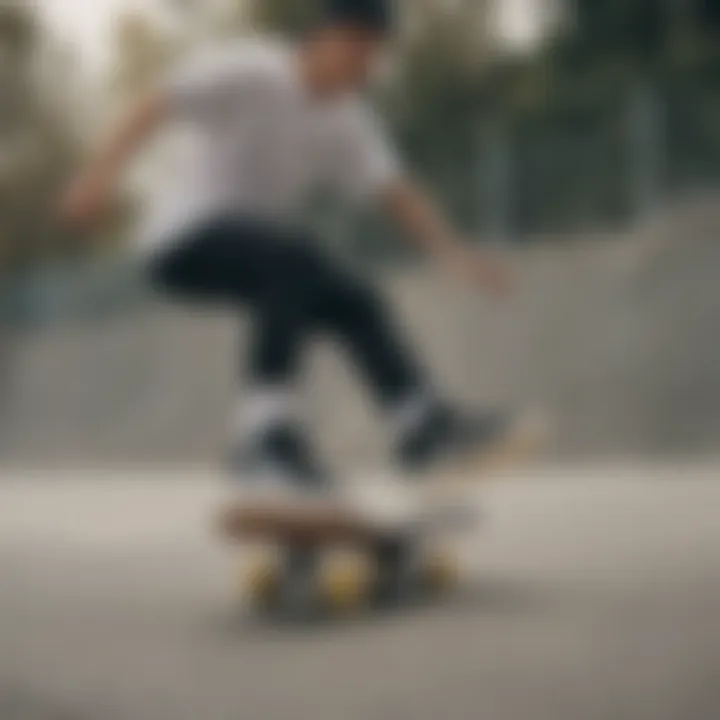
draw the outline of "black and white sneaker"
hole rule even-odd
[[[528,417],[520,419],[502,414],[464,414],[447,406],[439,405],[425,415],[424,419],[402,438],[397,449],[397,460],[406,471],[421,474],[428,472],[479,469],[494,458],[523,452],[525,444],[534,444],[534,436],[540,434],[539,425],[531,427]]]
[[[294,512],[304,509],[335,508],[339,502],[337,487],[330,474],[318,460],[300,429],[290,424],[284,424],[269,429],[246,443],[235,448],[230,459],[230,469],[234,482],[235,502],[240,505],[261,510],[272,510],[286,507]]]

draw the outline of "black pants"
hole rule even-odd
[[[416,391],[422,382],[420,372],[391,323],[388,308],[375,290],[324,255],[311,239],[302,237],[263,221],[241,217],[219,219],[194,230],[154,261],[151,271],[155,283],[175,294],[190,300],[217,301],[231,306],[248,308],[253,314],[254,334],[250,367],[254,382],[263,385],[289,383],[295,378],[306,342],[318,332],[335,337],[348,352],[370,384],[380,402],[389,405],[400,402]]]

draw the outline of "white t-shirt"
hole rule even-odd
[[[348,95],[334,99],[312,98],[301,86],[292,49],[276,40],[241,40],[200,54],[173,71],[164,84],[173,117],[191,124],[195,145],[193,162],[163,202],[154,203],[140,233],[141,246],[153,250],[172,242],[184,229],[219,214],[234,213],[264,217],[280,223],[295,224],[310,194],[321,186],[355,201],[374,195],[399,177],[401,170],[372,110],[359,95]]]

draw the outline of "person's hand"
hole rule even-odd
[[[95,224],[103,215],[107,209],[110,196],[110,184],[104,180],[102,176],[94,174],[87,174],[74,180],[61,196],[58,205],[58,213],[62,221],[71,226],[82,228],[87,228]]]
[[[482,289],[489,294],[498,298],[504,298],[512,294],[515,288],[514,277],[509,267],[491,253],[466,244],[458,244],[445,254],[443,259],[445,267],[455,277],[465,283]]]

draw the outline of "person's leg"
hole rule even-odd
[[[236,220],[217,222],[191,237],[156,264],[154,275],[166,287],[183,296],[249,306],[254,316],[255,328],[250,365],[251,390],[241,412],[241,433],[251,445],[289,469],[302,483],[324,481],[326,477],[294,422],[291,399],[304,345],[314,331],[323,330],[340,339],[393,423],[400,463],[411,469],[422,469],[434,463],[440,455],[475,451],[479,446],[492,444],[507,431],[506,421],[493,415],[464,418],[437,397],[393,323],[387,306],[374,289],[325,257],[308,238],[290,237],[260,223]]]
[[[263,282],[254,298],[252,335],[246,376],[250,387],[239,413],[239,436],[245,439],[239,450],[241,459],[256,464],[270,459],[275,467],[307,488],[324,489],[330,486],[330,475],[319,459],[303,431],[295,403],[295,385],[300,374],[304,351],[313,332],[310,310],[316,279],[310,252],[299,237],[271,244],[265,248]]]
[[[427,378],[405,337],[401,334],[390,305],[376,288],[359,276],[326,258],[317,258],[316,291],[313,299],[312,316],[319,328],[331,334],[338,340],[367,382],[376,400],[385,411],[394,412],[431,392]]]
[[[444,460],[451,462],[462,461],[495,448],[513,430],[507,418],[494,413],[461,413],[436,392],[392,318],[391,308],[374,288],[343,268],[323,258],[316,258],[316,289],[313,299],[313,317],[320,326],[337,337],[360,369],[389,418],[390,427],[396,441],[396,458],[404,468],[415,471],[421,471],[437,465]]]
[[[425,384],[423,374],[392,322],[390,309],[375,289],[321,253],[310,238],[288,236],[257,222],[235,219],[224,219],[209,224],[190,234],[154,263],[152,273],[156,283],[180,297],[194,301],[218,302],[233,307],[248,307],[254,316],[249,373],[253,385],[271,387],[291,384],[298,372],[305,341],[317,330],[323,330],[336,336],[347,349],[378,400],[386,408],[395,407],[416,396]]]
[[[308,291],[313,279],[309,276],[305,253],[297,241],[270,225],[248,219],[230,218],[210,223],[189,235],[153,264],[152,276],[158,285],[185,300],[216,303],[234,308],[250,310],[253,322],[247,388],[236,413],[233,431],[237,445],[233,451],[233,465],[254,466],[271,461],[285,466],[294,480],[315,483],[326,476],[299,430],[294,405],[294,387],[305,339],[309,331],[306,312]]]
[[[195,303],[203,302],[250,310],[253,317],[253,336],[249,373],[254,384],[270,386],[291,384],[298,370],[301,345],[308,331],[306,313],[309,278],[303,254],[294,242],[279,230],[258,221],[230,217],[209,223],[190,233],[167,252],[155,260],[150,271],[155,284],[179,298]]]

